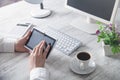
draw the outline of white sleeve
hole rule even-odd
[[[44,68],[43,68],[39,67],[41,68],[36,68],[32,69],[32,71],[30,73],[30,80],[49,80],[49,72]]]
[[[14,48],[15,39],[6,38],[0,37],[0,52],[14,52],[15,51]]]

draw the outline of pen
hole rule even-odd
[[[17,24],[17,26],[20,26],[27,27],[31,24]]]

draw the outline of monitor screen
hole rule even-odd
[[[82,11],[86,13],[94,16],[98,18],[100,18],[107,21],[114,21],[110,19],[112,19],[113,16],[114,18],[115,14],[114,12],[116,12],[116,6],[117,8],[119,3],[118,2],[120,1],[116,0],[67,0],[67,5],[76,9]],[[116,5],[117,3],[117,7]]]
[[[68,3],[67,4],[73,7],[88,13],[99,17],[107,20],[110,21],[110,20],[114,6],[115,2],[115,0],[68,0]]]

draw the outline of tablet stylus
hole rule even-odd
[[[17,24],[17,26],[20,26],[27,27],[31,24]]]

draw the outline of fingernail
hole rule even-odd
[[[45,42],[45,40],[42,40],[42,42]]]
[[[48,44],[51,46],[51,43]]]

